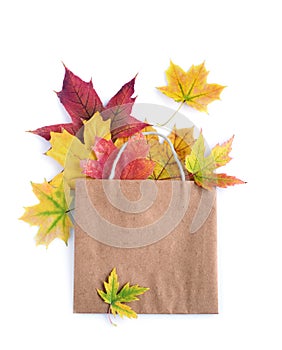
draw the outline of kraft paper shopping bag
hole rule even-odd
[[[181,314],[186,313],[213,314],[218,312],[217,277],[216,191],[206,191],[191,181],[114,180],[87,180],[81,179],[76,182],[75,215],[75,255],[74,278],[74,313],[107,313],[107,306],[97,294],[97,289],[103,289],[103,283],[113,268],[116,267],[121,286],[128,281],[132,284],[137,284],[151,288],[148,292],[141,296],[139,302],[132,302],[131,305],[137,313]]]

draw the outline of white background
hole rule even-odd
[[[282,30],[280,4],[279,0],[195,1],[58,1],[1,1],[0,14],[1,52],[0,56],[1,122],[1,222],[0,245],[0,349],[91,349],[114,348],[158,349],[162,348],[217,349],[281,349],[282,286],[281,277],[282,256],[281,201],[281,89],[282,67],[281,34]],[[35,247],[33,238],[37,229],[17,219],[23,212],[23,206],[33,205],[37,201],[31,191],[30,182],[43,182],[44,178],[50,179],[59,169],[53,161],[42,155],[48,148],[48,143],[35,136],[24,132],[44,125],[66,121],[67,117],[53,92],[61,89],[64,72],[62,61],[75,73],[87,81],[91,78],[104,103],[127,81],[139,71],[136,86],[139,102],[151,102],[175,108],[176,104],[155,90],[155,86],[165,85],[164,70],[168,67],[170,59],[186,69],[205,60],[210,73],[209,81],[228,86],[222,94],[222,100],[209,105],[209,115],[193,112],[188,108],[182,109],[203,131],[210,145],[223,141],[235,134],[232,161],[225,171],[246,180],[249,184],[218,191],[219,282],[220,314],[211,316],[200,315],[164,316],[140,315],[137,320],[117,320],[118,327],[111,327],[104,315],[73,315],[72,307],[73,239],[67,249],[61,241],[53,242],[47,251],[44,247]]]

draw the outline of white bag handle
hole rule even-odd
[[[142,134],[146,136],[147,135],[156,135],[161,137],[168,143],[170,147],[174,158],[177,164],[179,169],[180,175],[182,181],[185,181],[185,174],[181,163],[176,152],[172,143],[167,137],[157,132],[152,132],[143,132]],[[116,168],[117,164],[120,159],[120,158],[126,147],[127,147],[128,141],[124,143],[120,149],[113,163],[112,168],[110,175],[108,179],[110,180],[114,179]]]

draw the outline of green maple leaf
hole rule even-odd
[[[101,290],[97,289],[99,295],[109,306],[109,310],[114,316],[117,314],[121,317],[125,316],[129,318],[137,318],[137,315],[135,311],[131,309],[131,307],[122,303],[138,300],[137,296],[142,294],[150,288],[141,287],[137,285],[130,286],[127,282],[118,293],[119,287],[118,277],[116,271],[114,267],[108,278],[108,282],[104,282],[105,292]]]

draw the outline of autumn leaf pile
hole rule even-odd
[[[132,114],[132,109],[135,101],[134,92],[135,77],[121,87],[119,91],[104,105],[93,86],[92,80],[85,82],[65,67],[65,74],[62,90],[56,94],[71,118],[69,123],[41,127],[31,132],[50,141],[50,148],[46,154],[56,160],[63,168],[62,172],[49,182],[45,181],[41,184],[32,184],[33,191],[40,203],[25,209],[25,214],[20,218],[32,225],[40,226],[36,237],[36,243],[47,246],[56,238],[60,238],[67,243],[72,225],[69,215],[73,209],[71,205],[76,179],[81,178],[108,179],[112,168],[121,147],[127,142],[127,146],[120,156],[116,165],[115,179],[165,180],[180,179],[179,169],[167,142],[162,142],[156,134],[143,135],[143,132],[155,132],[155,127],[137,119]],[[204,139],[202,133],[195,139],[193,128],[178,129],[175,127],[167,137],[173,145],[185,172],[186,180],[194,182],[205,189],[209,190],[216,186],[225,187],[244,182],[233,176],[229,176],[224,173],[217,173],[218,168],[227,164],[231,159],[229,155],[232,147],[233,137],[221,145],[216,145],[207,156]],[[157,88],[164,94],[180,103],[179,108],[185,104],[199,111],[207,112],[208,104],[219,98],[224,87],[220,85],[207,83],[208,72],[203,63],[197,66],[193,66],[186,72],[178,66],[171,62],[170,66],[166,72],[167,85]]]

